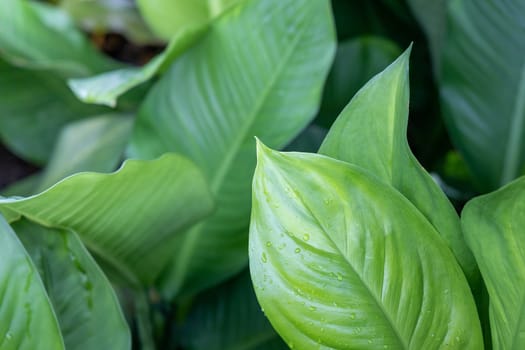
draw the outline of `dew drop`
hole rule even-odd
[[[272,245],[273,244],[269,241],[267,241],[266,244],[267,247],[271,247]]]
[[[301,251],[301,249],[300,248],[296,248],[295,251],[295,253],[300,253]]]
[[[356,314],[354,313],[353,312],[350,316],[351,319],[354,320],[356,319]]]
[[[309,309],[311,311],[315,311],[316,309],[316,307],[312,306],[310,306]]]
[[[342,281],[343,280],[343,276],[339,273],[337,273],[337,277],[338,281]]]
[[[13,336],[12,335],[10,332],[7,332],[5,336],[5,339],[9,341],[10,340],[11,340]]]
[[[267,257],[265,253],[262,253],[261,259],[263,263],[266,263],[267,261]]]
[[[368,342],[368,344],[372,344],[372,340],[369,339]]]
[[[309,241],[310,237],[311,236],[307,233],[306,232],[303,236],[303,240],[305,241]]]

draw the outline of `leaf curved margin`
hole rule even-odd
[[[466,240],[477,260],[490,297],[489,312],[493,345],[495,350],[520,349],[525,348],[525,231],[525,176],[497,191],[475,198],[467,203],[462,213],[462,224]]]
[[[293,349],[376,349],[380,348],[405,349],[482,349],[483,342],[474,300],[462,271],[442,238],[409,201],[392,188],[358,167],[320,155],[297,153],[278,153],[259,145],[257,166],[253,187],[253,207],[250,231],[250,268],[257,296],[272,324]]]
[[[175,154],[166,154],[155,160],[127,160],[118,171],[111,174],[81,173],[68,177],[40,194],[26,198],[8,198],[0,199],[0,212],[7,208],[7,214],[18,213],[43,226],[68,229],[77,232],[86,246],[98,256],[110,263],[131,283],[141,282],[147,285],[151,283],[170,258],[174,251],[173,240],[178,233],[208,215],[213,210],[213,201],[205,179],[195,165],[185,158]]]
[[[13,230],[0,214],[0,345],[0,349],[5,350],[65,349],[62,337],[57,320],[43,284],[35,267],[26,251]]]
[[[48,229],[22,218],[11,225],[37,268],[42,279],[56,314],[67,349],[76,350],[109,349],[126,350],[131,348],[131,338],[128,326],[120,308],[119,302],[108,280],[85,248],[76,234],[67,230]]]

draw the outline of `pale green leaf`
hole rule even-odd
[[[33,263],[12,229],[0,214],[0,346],[1,350],[65,349],[61,333],[54,313],[43,284]]]
[[[492,338],[494,350],[516,350],[525,348],[525,209],[525,177],[518,180],[493,193],[476,198],[467,204],[462,213],[462,222],[465,236],[468,244],[475,256],[490,297],[490,304],[489,308]]]
[[[250,204],[250,185],[255,165],[254,135],[258,135],[274,147],[279,148],[287,144],[314,116],[318,107],[322,86],[334,53],[334,35],[329,0],[251,0],[226,13],[213,23],[207,35],[176,61],[149,94],[139,113],[132,138],[130,154],[143,158],[151,158],[168,151],[180,153],[192,160],[203,170],[217,199],[217,210],[210,219],[181,235],[173,255],[172,269],[166,271],[161,282],[165,296],[195,292],[214,284],[241,270],[247,263],[246,249],[247,245]]]
[[[258,163],[254,179],[252,220],[250,230],[250,269],[258,299],[274,327],[293,349],[395,349],[430,350],[437,349],[480,350],[483,346],[480,326],[473,297],[462,271],[442,238],[409,201],[395,190],[359,167],[316,154],[274,152],[261,146],[258,153]]]
[[[137,86],[146,82],[151,79],[160,72],[168,68],[172,61],[180,55],[200,38],[207,29],[208,23],[197,27],[191,27],[186,30],[180,32],[171,40],[169,45],[160,55],[156,57],[143,67],[137,68],[125,68],[100,74],[99,75],[87,78],[69,80],[68,84],[78,98],[84,102],[89,103],[101,104],[113,107],[116,106],[118,97]]]
[[[525,163],[525,39],[525,2],[521,0],[502,1],[498,0],[451,0],[448,13],[448,32],[442,59],[441,93],[443,112],[452,141],[461,152],[482,190],[495,189],[502,185],[523,174]]]
[[[0,59],[0,139],[13,152],[20,157],[38,164],[43,164],[48,161],[61,128],[70,122],[92,116],[106,113],[108,109],[96,106],[86,105],[78,101],[68,88],[64,81],[52,73],[37,71],[32,71],[16,68]]]
[[[133,119],[128,116],[120,115],[106,115],[91,118],[72,123],[63,128],[57,141],[54,152],[41,177],[37,192],[42,191],[66,177],[82,171],[109,172],[115,170],[121,161],[131,131]]]
[[[69,229],[77,233],[88,248],[106,263],[110,265],[132,284],[138,281],[146,285],[151,284],[161,270],[171,258],[176,250],[176,237],[178,233],[207,215],[212,210],[212,200],[203,177],[195,166],[185,158],[172,154],[167,154],[158,159],[150,161],[129,160],[125,162],[121,169],[112,174],[80,173],[67,178],[44,192],[28,198],[12,198],[0,199],[0,211],[16,212],[43,226],[65,228]]]
[[[66,13],[51,5],[39,2],[23,0],[0,0],[0,23],[2,23],[2,30],[0,30],[0,56],[7,60],[12,64],[22,67],[53,70],[67,77],[77,77],[91,75],[107,70],[117,68],[118,64],[101,55],[89,42],[83,33],[78,30],[71,19]]]
[[[408,119],[409,87],[408,65],[410,48],[393,63],[364,86],[354,97],[335,122],[322,145],[319,153],[362,167],[399,191],[425,216],[445,240],[454,253],[473,286],[477,286],[479,275],[474,259],[463,239],[459,217],[452,205],[440,188],[414,157],[410,150],[406,137]]]
[[[83,350],[104,349],[125,350],[131,348],[131,339],[129,330],[120,308],[119,302],[105,276],[74,233],[64,230],[48,229],[32,223],[25,218],[11,225],[28,252],[37,268],[43,281],[54,309],[63,334],[64,342],[68,350]]]

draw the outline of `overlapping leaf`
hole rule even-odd
[[[268,1],[250,0],[226,13],[213,23],[207,35],[175,62],[149,94],[139,113],[131,144],[131,154],[143,158],[151,158],[168,151],[178,152],[193,160],[204,172],[217,199],[217,210],[211,218],[180,237],[174,255],[173,268],[163,275],[164,292],[167,296],[198,291],[240,271],[245,265],[250,202],[250,184],[255,164],[254,135],[258,135],[274,147],[282,147],[307,124],[317,110],[323,81],[334,53],[334,37],[329,4],[327,0],[272,0]]]
[[[452,140],[462,153],[481,189],[485,191],[495,189],[524,173],[525,163],[525,39],[525,2],[518,0],[501,1],[497,0],[478,1],[474,0],[450,1],[446,44],[444,48],[442,64],[441,91],[443,111]]]
[[[63,230],[47,229],[23,219],[12,224],[13,228],[28,252],[37,268],[43,281],[62,331],[64,342],[68,350],[82,350],[105,349],[126,350],[131,348],[131,340],[128,327],[120,309],[120,306],[111,286],[96,263],[83,246],[76,234]],[[45,348],[38,344],[34,348]],[[44,322],[44,320],[35,320],[35,322]]]
[[[459,266],[442,238],[410,202],[396,191],[360,168],[319,155],[298,153],[279,153],[260,146],[258,154],[258,163],[254,179],[252,221],[250,229],[250,268],[257,296],[272,324],[292,348],[302,349],[443,349],[480,350],[483,344],[477,312],[468,284]]]
[[[446,240],[474,287],[478,279],[478,274],[474,260],[463,239],[459,219],[453,207],[439,187],[413,156],[408,145],[406,137],[408,118],[409,89],[408,65],[410,49],[386,69],[375,77],[359,91],[340,115],[332,127],[321,147],[319,153],[360,166],[395,188],[416,206]]]
[[[476,198],[467,204],[462,214],[462,222],[467,242],[475,256],[479,266],[490,297],[489,311],[493,346],[495,350],[521,349],[525,347],[525,321],[524,317],[525,299],[525,177],[520,179],[491,194]]]
[[[173,154],[167,154],[157,160],[149,161],[127,160],[119,171],[112,174],[80,173],[67,178],[46,191],[28,198],[14,198],[0,199],[0,211],[7,209],[6,214],[18,213],[43,226],[67,228],[77,232],[86,246],[105,262],[109,264],[131,283],[141,282],[146,285],[150,284],[176,251],[175,238],[178,233],[210,213],[213,204],[206,183],[198,169],[189,160]]]
[[[51,304],[37,270],[15,234],[4,218],[0,214],[0,301],[0,348],[4,350],[65,349],[60,330],[54,313]]]

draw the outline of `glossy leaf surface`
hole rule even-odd
[[[196,298],[183,327],[179,331],[179,337],[184,348],[195,350],[268,350],[289,349],[272,327],[262,312],[254,293],[248,270],[244,270],[241,274],[213,289],[207,291]]]
[[[443,112],[452,140],[462,153],[481,189],[486,190],[495,189],[524,173],[525,159],[525,40],[525,2],[518,0],[501,1],[497,0],[478,1],[472,0],[450,1],[447,39],[444,50],[441,83],[441,92]]]
[[[502,189],[487,195],[475,198],[466,205],[462,214],[462,223],[468,245],[472,249],[477,261],[490,297],[490,303],[489,310],[493,345],[495,350],[502,350],[521,349],[525,347],[525,319],[523,319],[525,304],[525,178],[522,177]]]
[[[174,239],[177,232],[185,229],[208,214],[212,208],[212,202],[205,182],[198,169],[187,160],[174,154],[167,154],[157,160],[149,161],[127,160],[121,169],[112,174],[82,173],[66,178],[48,190],[32,197],[19,199],[9,198],[0,200],[0,211],[6,210],[16,212],[44,226],[67,228],[77,232],[86,246],[105,262],[111,265],[132,283],[137,280],[147,285],[151,283],[173,254],[176,248]]]
[[[14,232],[0,214],[0,297],[1,301],[0,306],[0,349],[7,350],[61,349],[65,349],[61,333],[53,310],[37,270]]]
[[[407,50],[404,54],[382,72],[375,77],[360,90],[342,112],[332,127],[321,147],[319,153],[362,167],[396,189],[415,205],[445,239],[472,283],[476,285],[478,277],[474,259],[463,240],[459,218],[453,207],[439,187],[413,156],[408,145],[406,137],[408,119],[409,87],[408,66],[410,50]]]
[[[143,158],[151,158],[168,151],[180,153],[192,160],[203,170],[217,199],[217,210],[212,217],[180,237],[174,255],[173,268],[163,275],[164,293],[169,297],[176,294],[196,292],[240,271],[247,263],[246,252],[250,205],[250,185],[255,163],[254,134],[259,136],[274,147],[282,147],[302,129],[314,115],[318,107],[322,86],[332,59],[334,50],[334,37],[329,2],[324,0],[275,0],[265,1],[251,0],[229,11],[213,23],[207,35],[176,61],[149,94],[139,113],[131,144],[131,155]]]
[[[91,116],[106,113],[108,109],[95,106],[86,105],[78,101],[68,88],[64,81],[57,77],[52,73],[20,69],[13,66],[0,59],[0,138],[14,153],[23,158],[37,164],[43,164],[47,162],[53,150],[55,142],[60,132],[61,128],[70,122]]]
[[[49,4],[24,0],[1,0],[0,5],[0,22],[2,26],[0,33],[0,56],[15,65],[28,68],[47,69],[55,71],[66,77],[76,77],[89,75],[118,67],[116,63],[101,55],[89,42],[82,32],[76,28],[74,23],[66,13]]]
[[[62,131],[56,145],[55,150],[41,177],[37,192],[42,191],[68,176],[82,171],[110,172],[116,169],[123,157],[124,150],[130,134],[133,120],[128,116],[114,114],[96,117],[83,120],[67,125]]]
[[[252,220],[250,230],[250,268],[257,296],[272,324],[292,348],[303,349],[452,349],[481,349],[483,345],[475,304],[465,277],[443,239],[409,201],[392,188],[358,167],[320,155],[299,153],[279,153],[260,146],[258,154],[258,163],[254,179]]]
[[[54,309],[63,334],[64,342],[68,350],[119,349],[125,350],[131,348],[131,340],[128,327],[120,309],[119,303],[110,284],[96,263],[86,250],[76,234],[65,230],[48,229],[32,223],[25,218],[11,225],[17,234],[38,270],[43,281]]]

